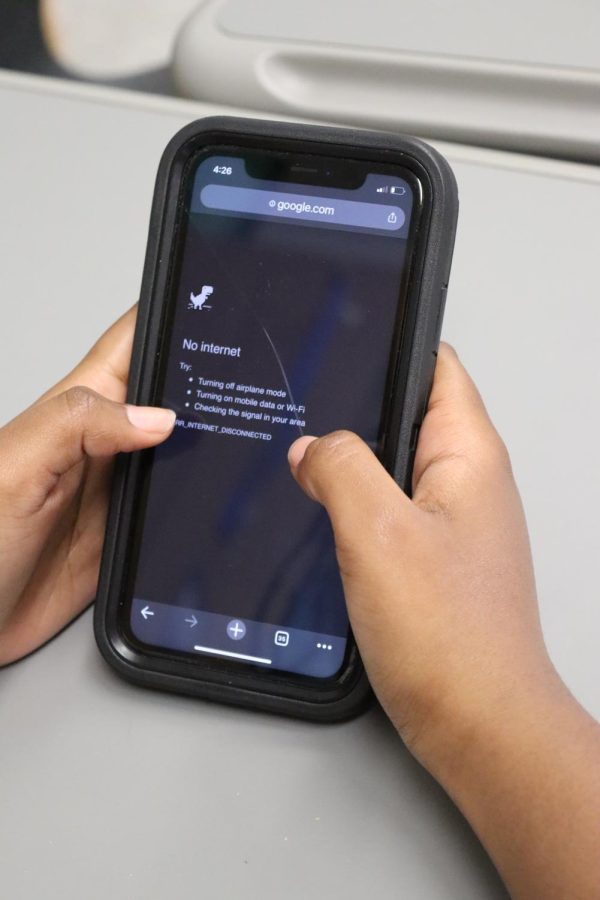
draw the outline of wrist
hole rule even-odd
[[[522,745],[525,736],[532,736],[544,729],[571,704],[577,705],[547,657],[520,671],[488,673],[486,679],[474,679],[463,685],[458,679],[452,685],[448,682],[435,691],[430,691],[427,702],[420,702],[418,713],[413,709],[411,715],[393,719],[401,737],[411,752],[452,797],[468,789],[477,790],[474,774],[480,768],[487,767],[499,747],[516,748]]]
[[[546,667],[535,676],[503,685],[502,689],[462,698],[461,709],[448,710],[445,729],[440,717],[435,727],[422,732],[414,753],[451,797],[473,827],[506,884],[511,896],[555,898],[595,896],[600,879],[600,859],[597,853],[600,837],[600,727],[570,694],[554,670]]]

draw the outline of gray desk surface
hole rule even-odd
[[[356,721],[335,727],[318,727],[135,689],[114,677],[97,654],[88,613],[42,651],[0,673],[0,866],[3,895],[14,900],[105,900],[217,897],[308,898],[417,897],[421,900],[504,898],[502,887],[469,828],[435,784],[409,757],[377,709]],[[461,220],[445,330],[475,376],[511,451],[529,517],[546,636],[557,666],[577,696],[599,716],[597,514],[600,486],[596,473],[598,367],[597,224],[600,219],[600,180],[596,170],[449,147],[461,189]],[[0,338],[3,379],[0,419],[9,418],[77,360],[97,334],[137,297],[155,168],[163,145],[180,124],[204,112],[202,107],[137,99],[1,75],[0,223],[2,328]]]

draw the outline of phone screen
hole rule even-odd
[[[335,678],[342,670],[347,652],[349,627],[331,527],[325,510],[305,496],[290,475],[286,453],[294,438],[344,429],[355,431],[377,452],[381,450],[385,413],[385,390],[404,313],[404,285],[408,245],[418,206],[418,180],[407,171],[374,163],[214,147],[197,156],[187,169],[155,403],[176,410],[176,428],[165,444],[151,452],[138,505],[127,596],[122,606],[129,638],[144,646],[238,666],[250,666],[322,680]]]

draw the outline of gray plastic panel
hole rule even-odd
[[[0,865],[3,894],[13,900],[163,900],[168,896],[303,900],[313,896],[355,899],[402,896],[427,900],[498,900],[507,896],[475,838],[447,798],[410,758],[378,710],[344,725],[325,728],[133,688],[111,673],[96,650],[89,613],[36,655],[0,672]],[[600,316],[597,300],[597,223],[600,219],[600,177],[597,170],[444,147],[457,175],[461,193],[461,216],[445,328],[474,375],[511,450],[530,523],[546,637],[560,671],[576,695],[600,717],[596,510],[600,503],[596,450],[600,436],[596,410],[600,379],[595,353]],[[218,110],[0,75],[0,105],[4,127],[0,173],[3,322],[0,341],[5,381],[0,400],[0,421],[14,414],[77,360],[104,327],[130,304],[138,292],[155,170],[165,142],[187,121]]]
[[[600,160],[600,6],[592,0],[578,0],[569,4],[549,4],[539,0],[509,0],[501,5],[468,0],[452,3],[424,0],[418,4],[385,0],[305,0],[300,4],[268,0],[250,4],[242,0],[209,0],[183,25],[174,49],[173,70],[178,87],[185,96],[269,111],[408,132],[425,136],[576,159]]]
[[[326,45],[468,58],[479,61],[600,70],[600,6],[593,0],[573,0],[569,3],[549,3],[545,0],[506,0],[501,4],[471,0],[454,0],[450,3],[437,0],[421,0],[417,5],[407,0],[306,0],[299,4],[271,0],[249,3],[245,0],[229,0],[220,6],[218,21],[221,28],[232,35],[281,40],[294,40]]]

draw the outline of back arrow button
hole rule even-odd
[[[141,611],[141,614],[146,621],[149,616],[154,616],[154,612],[150,610],[150,609],[147,604]]]

